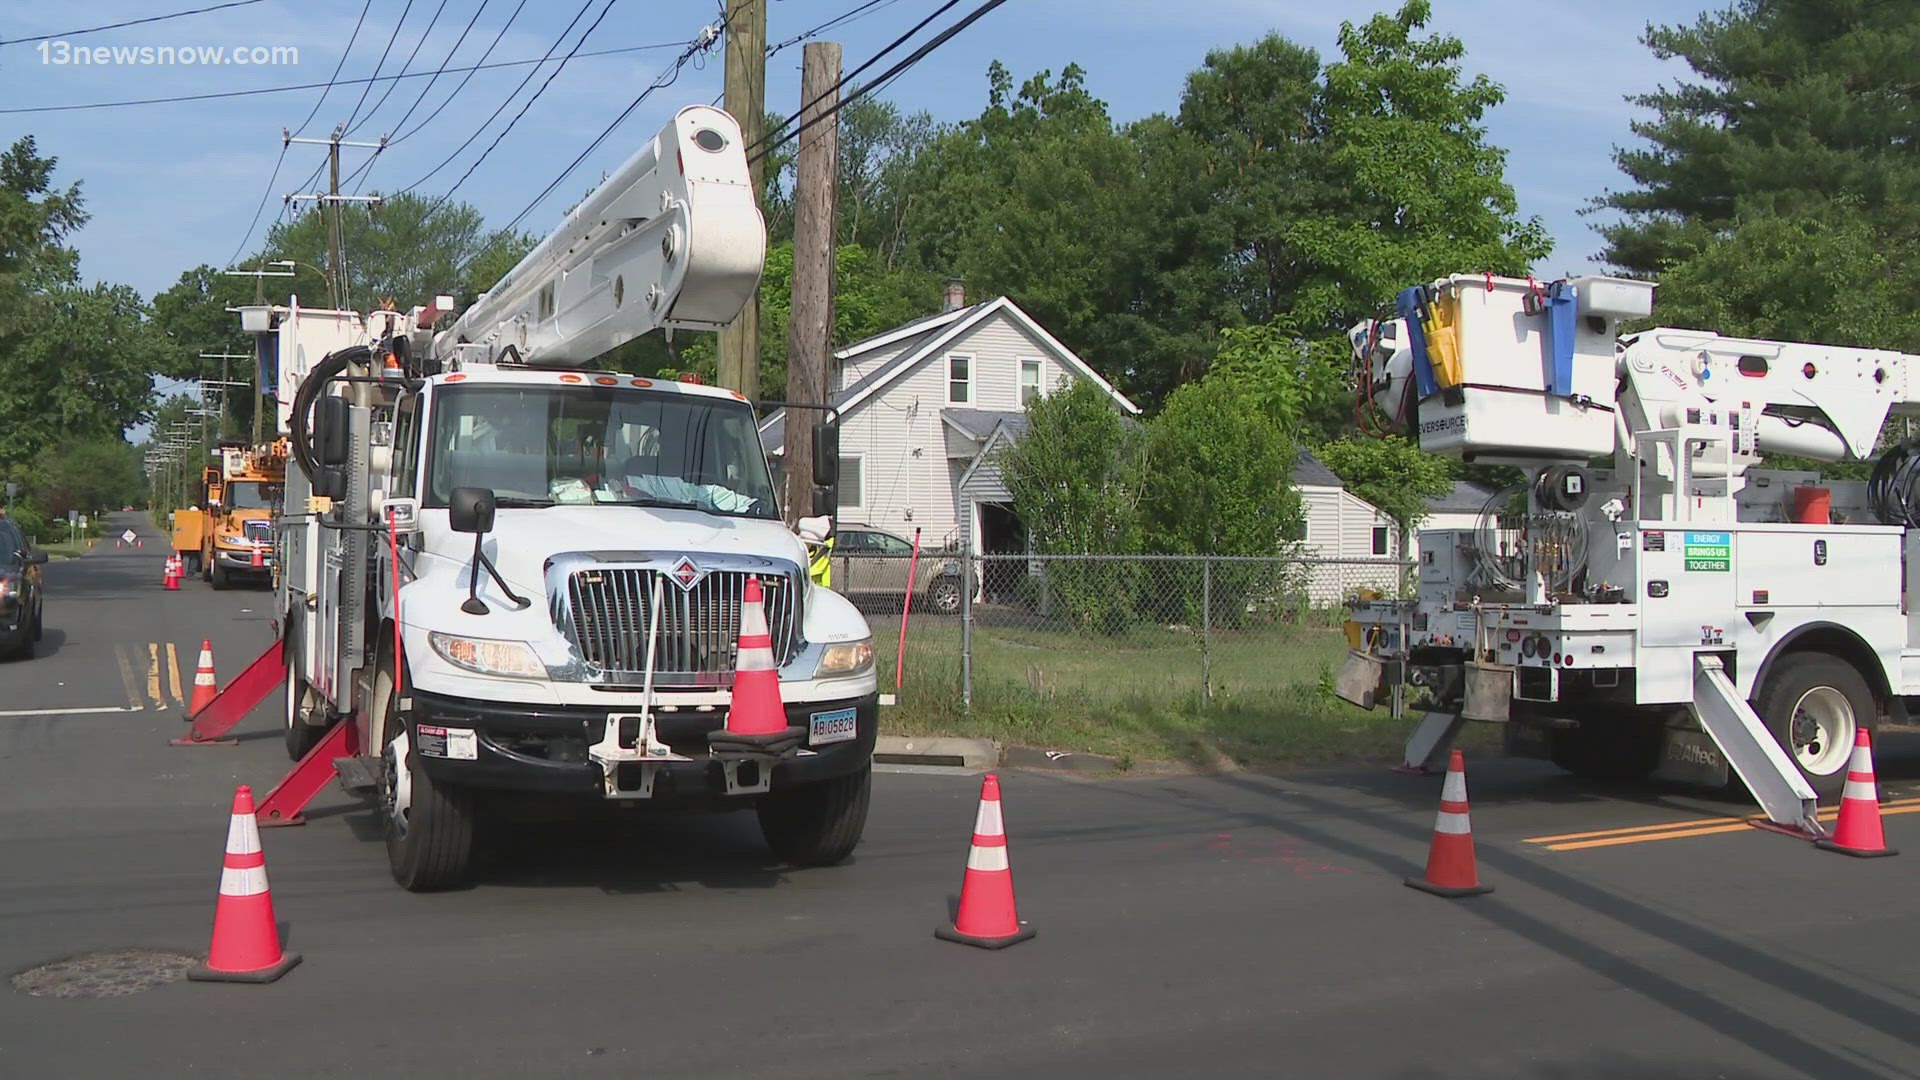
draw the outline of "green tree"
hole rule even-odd
[[[1298,331],[1290,317],[1281,317],[1267,323],[1223,329],[1219,348],[1206,380],[1229,384],[1293,438],[1313,444],[1340,436],[1351,426],[1350,356],[1345,338],[1309,338]]]
[[[1089,381],[1078,380],[1064,391],[1035,399],[1027,405],[1028,430],[1019,440],[1001,452],[997,463],[1036,553],[1066,555],[1107,555],[1137,552],[1141,529],[1139,507],[1144,479],[1145,439],[1137,426],[1122,418],[1105,392]],[[1080,628],[1105,633],[1119,633],[1131,624],[1141,579],[1138,565],[1123,561],[1069,562],[1047,563],[1045,586]]]
[[[1738,0],[1727,8],[1702,14],[1692,25],[1649,26],[1642,40],[1658,58],[1684,60],[1696,77],[1633,99],[1656,115],[1632,125],[1645,144],[1619,149],[1615,160],[1635,186],[1597,198],[1597,206],[1622,212],[1626,220],[1603,228],[1609,263],[1640,274],[1660,274],[1734,228],[1740,217],[1802,211],[1817,212],[1841,196],[1856,203],[1884,244],[1894,242],[1904,258],[1920,228],[1920,159],[1916,159],[1912,86],[1920,79],[1920,6],[1871,0]]]
[[[1447,491],[1453,480],[1453,462],[1423,451],[1400,437],[1371,438],[1345,437],[1317,447],[1315,455],[1346,483],[1348,489],[1386,514],[1397,524],[1401,551],[1408,552],[1407,535],[1426,515],[1426,501]]]
[[[70,509],[91,515],[140,500],[146,486],[134,448],[120,438],[109,438],[71,442],[45,451],[37,462],[33,492],[37,504],[54,517],[63,517]]]
[[[453,294],[463,303],[492,286],[533,244],[525,234],[486,230],[481,214],[466,202],[437,205],[434,198],[409,193],[389,197],[377,207],[347,206],[342,209],[342,247],[345,263],[344,284],[348,305],[364,311],[389,300],[402,309],[427,302],[435,294]],[[324,306],[328,294],[326,268],[329,247],[326,215],[315,208],[271,228],[261,258],[296,260],[296,277],[283,282],[309,306]]]

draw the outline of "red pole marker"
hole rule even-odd
[[[273,982],[301,961],[300,955],[282,951],[278,934],[250,787],[243,785],[236,790],[209,955],[206,963],[189,971],[188,978],[200,981]]]
[[[1456,898],[1490,893],[1493,887],[1479,884],[1470,823],[1463,753],[1455,748],[1451,753],[1424,878],[1404,879],[1408,886],[1448,898]]]
[[[1883,857],[1897,854],[1897,850],[1886,846],[1871,756],[1871,742],[1868,730],[1861,726],[1857,731],[1834,834],[1831,838],[1815,840],[1816,847],[1860,857]]]
[[[941,939],[989,949],[1000,949],[1032,938],[1037,931],[1019,920],[1012,883],[997,774],[986,774],[954,926],[938,926],[934,935]]]

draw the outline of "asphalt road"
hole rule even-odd
[[[277,912],[304,964],[270,987],[174,983],[124,997],[63,1001],[0,990],[0,1075],[26,1077],[456,1076],[471,1077],[1129,1077],[1133,1076],[1854,1078],[1920,1075],[1920,965],[1912,913],[1920,872],[1920,814],[1885,819],[1901,858],[1855,861],[1741,826],[1712,827],[1741,808],[1676,791],[1596,789],[1529,762],[1472,762],[1473,819],[1489,896],[1449,902],[1401,887],[1424,860],[1438,783],[1369,769],[1296,775],[1084,779],[1021,772],[1003,775],[1014,877],[1036,940],[993,954],[933,939],[960,879],[979,781],[965,776],[881,775],[865,845],[841,868],[791,872],[771,863],[750,817],[638,816],[563,835],[531,825],[516,829],[474,889],[414,896],[392,886],[371,813],[329,790],[308,825],[264,834]],[[147,543],[50,565],[44,655],[0,667],[0,971],[107,947],[205,951],[233,784],[269,788],[285,768],[275,699],[242,726],[239,746],[180,749],[169,644],[188,694],[200,639],[212,639],[223,684],[269,642],[266,591],[161,590],[158,535],[128,515]],[[1881,744],[1882,796],[1891,804],[1920,792],[1920,743],[1891,736]],[[1632,830],[1703,819],[1701,828]]]

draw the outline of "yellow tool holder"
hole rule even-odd
[[[1422,305],[1424,335],[1430,362],[1437,385],[1442,388],[1460,386],[1464,380],[1458,342],[1458,296],[1453,290],[1447,289],[1429,295],[1428,301]]]

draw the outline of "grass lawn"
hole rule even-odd
[[[83,539],[74,541],[48,542],[35,544],[37,548],[48,552],[51,559],[75,558],[88,552],[90,543],[96,544],[101,541],[91,541]]]
[[[1008,744],[1107,754],[1125,763],[1159,761],[1214,767],[1226,764],[1263,768],[1340,761],[1397,759],[1414,720],[1393,721],[1384,708],[1369,713],[1333,698],[1330,684],[1348,648],[1339,629],[1280,625],[1214,634],[1207,653],[1213,700],[1202,697],[1202,644],[1192,629],[1142,626],[1115,638],[983,619],[973,629],[973,709],[961,705],[961,630],[957,618],[916,617],[909,632],[900,705],[882,713],[889,734],[986,736]],[[873,617],[883,690],[893,688],[898,618]]]

